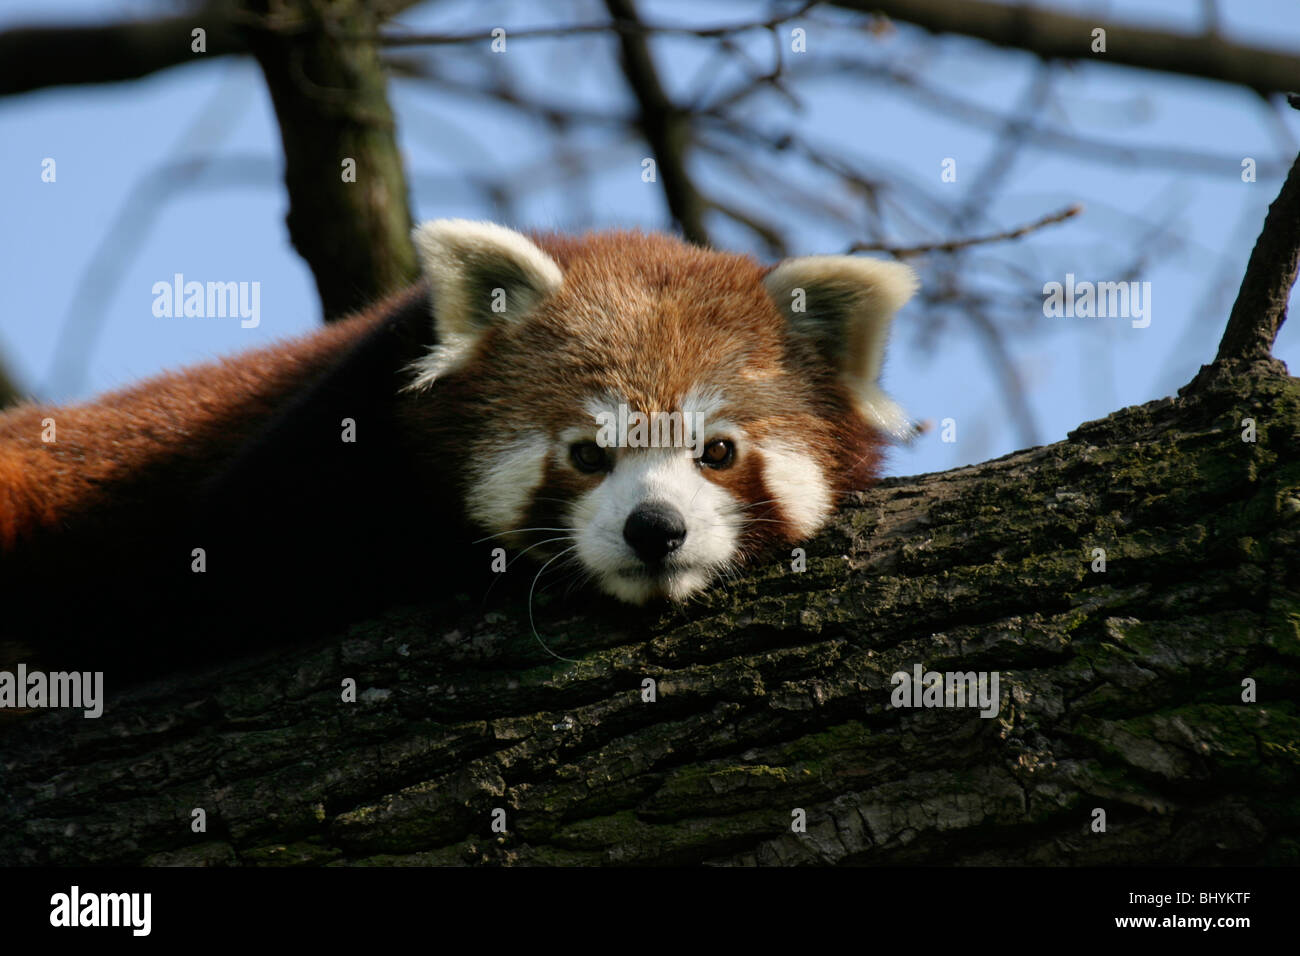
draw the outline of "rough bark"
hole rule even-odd
[[[489,612],[475,595],[443,595],[318,642],[110,693],[105,717],[88,721],[72,710],[30,714],[0,734],[0,863],[420,864],[433,863],[1297,863],[1300,844],[1300,383],[1270,358],[1223,360],[1182,394],[1082,426],[1067,441],[951,472],[889,481],[852,501],[794,572],[784,556],[716,588],[688,610],[648,615],[563,601],[539,608],[537,628],[565,662],[541,649],[524,602],[507,600]],[[341,34],[367,33],[364,10],[343,2],[330,9],[360,20],[251,35],[271,86],[285,139],[295,242],[316,271],[327,306],[392,284],[384,259],[351,268],[403,229],[404,187],[364,197],[360,209],[338,185],[337,158],[371,150],[379,163],[397,161],[372,46],[339,46]],[[891,707],[891,675],[919,664],[928,670],[997,671],[1002,694],[994,719],[956,708],[902,710]],[[349,225],[350,245],[313,251],[312,214]],[[342,702],[339,685],[350,677],[361,691],[357,703]],[[366,278],[359,288],[324,287],[347,274]],[[807,811],[807,833],[791,832],[793,810]],[[193,809],[207,811],[207,832],[191,831]],[[1096,808],[1108,813],[1105,833],[1090,830]],[[1245,679],[1257,684],[1258,703],[1242,701]],[[491,830],[496,808],[506,811],[504,835]],[[657,700],[642,699],[645,679],[657,681]],[[1106,549],[1106,570],[1093,570],[1096,548]],[[1248,278],[1242,291],[1277,288]]]
[[[859,496],[808,549],[807,571],[793,573],[785,556],[713,591],[690,610],[643,616],[562,601],[538,609],[537,630],[569,664],[541,651],[518,602],[486,612],[475,594],[404,609],[312,646],[112,694],[99,721],[54,711],[31,716],[0,738],[0,862],[280,864],[577,863],[1296,863],[1300,857],[1300,383],[1273,360],[1227,367],[1195,389],[1082,426],[1066,441],[945,473],[889,480]],[[999,671],[1002,709],[992,720],[961,709],[893,709],[890,675],[919,663],[930,669]],[[356,678],[359,702],[340,702],[340,681]],[[208,811],[208,833],[190,832],[192,808]],[[790,832],[793,809],[807,810],[808,833]],[[505,808],[508,833],[491,832],[492,809]],[[1259,703],[1242,703],[1243,679],[1257,681]],[[1107,832],[1090,832],[1094,807],[1107,811]],[[1243,417],[1256,419],[1256,442],[1242,441]],[[657,680],[657,701],[642,701],[643,679]],[[1106,571],[1092,571],[1093,548],[1106,549]]]

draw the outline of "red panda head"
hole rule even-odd
[[[504,544],[527,548],[581,571],[606,593],[636,604],[658,596],[681,601],[774,541],[796,542],[818,531],[845,492],[865,485],[875,473],[883,440],[909,436],[909,421],[877,386],[888,323],[917,285],[912,271],[900,264],[846,256],[796,257],[767,270],[749,257],[700,249],[661,235],[619,232],[576,238],[528,237],[493,224],[443,219],[418,227],[415,238],[429,285],[439,345],[415,366],[409,397],[463,456],[456,462],[466,515]]]

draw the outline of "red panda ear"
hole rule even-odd
[[[433,311],[440,343],[476,338],[491,325],[520,318],[562,285],[563,277],[559,265],[524,235],[494,223],[454,219],[428,221],[415,229],[412,236],[424,274],[431,287]]]
[[[919,283],[913,269],[900,263],[850,256],[812,256],[786,260],[771,270],[763,280],[769,294],[795,331],[809,339],[834,367],[859,400],[859,407],[872,423],[897,441],[910,441],[916,429],[902,409],[880,390],[879,381],[890,323],[896,311],[911,298]]]

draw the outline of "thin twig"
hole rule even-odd
[[[1067,154],[1073,160],[1082,159],[1130,168],[1136,165],[1157,168],[1164,172],[1182,170],[1219,177],[1239,166],[1240,156],[1149,146],[1137,146],[1127,143],[1089,138],[1056,128],[1034,126],[1022,132],[1028,143]],[[826,56],[816,61],[797,65],[787,70],[787,77],[792,83],[814,78],[855,76],[870,80],[891,80],[925,105],[969,126],[1001,132],[1011,121],[1007,114],[986,107],[978,100],[959,97],[950,91],[929,85],[916,74],[890,66],[841,57]],[[1260,178],[1285,173],[1285,165],[1261,159],[1256,171]]]
[[[637,19],[619,18],[604,22],[511,30],[506,33],[507,40],[539,38],[561,38],[584,34],[603,34],[614,32],[624,36],[672,35],[696,37],[702,39],[720,39],[739,33],[762,29],[771,30],[803,15],[823,0],[809,0],[793,11],[763,20],[707,27],[645,23]],[[457,33],[382,34],[377,40],[383,47],[399,47],[425,45],[451,45],[490,41],[494,38],[489,30]]]
[[[847,252],[885,252],[897,258],[901,258],[934,252],[951,252],[977,245],[1014,240],[1048,226],[1064,222],[1080,214],[1083,210],[1082,204],[1075,204],[1031,223],[993,234],[904,247],[880,243],[854,243]]]
[[[708,199],[708,206],[747,229],[762,241],[768,255],[777,258],[784,258],[789,254],[786,240],[780,230],[759,218],[732,204],[717,199]]]

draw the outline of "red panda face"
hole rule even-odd
[[[466,514],[488,533],[585,578],[610,595],[635,604],[659,597],[682,601],[774,542],[797,542],[818,531],[845,492],[864,485],[874,473],[882,440],[907,434],[908,422],[876,385],[887,322],[915,285],[906,266],[846,257],[795,258],[769,271],[747,257],[702,250],[663,236],[623,233],[533,240],[491,224],[439,221],[418,228],[416,238],[431,288],[440,345],[413,370],[412,397],[437,422],[439,402],[457,413],[436,426],[468,451],[461,488]]]

